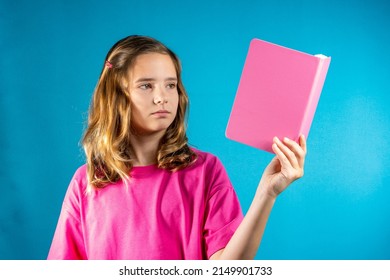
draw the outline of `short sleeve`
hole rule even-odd
[[[208,259],[216,252],[221,249],[224,249],[243,219],[243,213],[238,198],[234,189],[231,184],[225,171],[221,164],[217,161],[214,174],[214,178],[211,180],[214,185],[212,188],[206,203],[205,216],[204,232],[205,252]]]
[[[62,260],[69,259],[73,260],[78,259],[86,259],[87,257],[85,252],[85,248],[83,240],[82,227],[80,219],[80,199],[77,181],[73,177],[65,196],[60,215],[49,252],[47,259],[52,260]]]

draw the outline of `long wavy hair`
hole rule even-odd
[[[131,108],[130,93],[123,87],[123,80],[134,63],[136,57],[142,54],[153,53],[168,54],[172,60],[176,69],[179,101],[176,117],[172,123],[167,129],[159,144],[157,158],[158,167],[172,171],[176,171],[186,167],[194,162],[198,156],[189,148],[186,133],[186,115],[188,103],[188,97],[181,79],[181,66],[178,58],[173,52],[160,42],[152,38],[143,36],[133,35],[118,41],[108,52],[96,87],[90,105],[88,119],[88,124],[82,139],[82,144],[86,155],[88,183],[90,187],[104,188],[107,184],[129,179],[131,169],[133,165],[131,141]]]

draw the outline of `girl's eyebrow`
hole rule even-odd
[[[136,80],[135,83],[146,82],[152,82],[157,80],[154,78],[140,78]],[[166,80],[164,81],[175,81],[179,80],[175,77],[168,77],[164,79]]]

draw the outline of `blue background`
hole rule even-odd
[[[388,1],[338,1],[207,1],[49,1],[1,0],[0,9],[0,163],[0,259],[42,259],[46,258],[67,186],[76,168],[85,161],[79,143],[83,130],[90,99],[106,53],[116,41],[130,34],[142,34],[157,38],[174,50],[182,60],[184,80],[191,101],[188,134],[192,145],[215,154],[222,160],[236,189],[245,212],[248,208],[264,168],[272,158],[271,154],[225,139],[224,133],[250,40],[255,37],[313,54],[320,53],[332,56],[332,61],[308,140],[308,153],[304,178],[296,182],[279,197],[271,215],[257,259],[390,259],[390,140],[390,90],[389,86],[390,44],[390,6]]]

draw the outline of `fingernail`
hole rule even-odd
[[[289,140],[290,142],[290,139],[286,137],[284,137],[284,141],[288,142]]]

